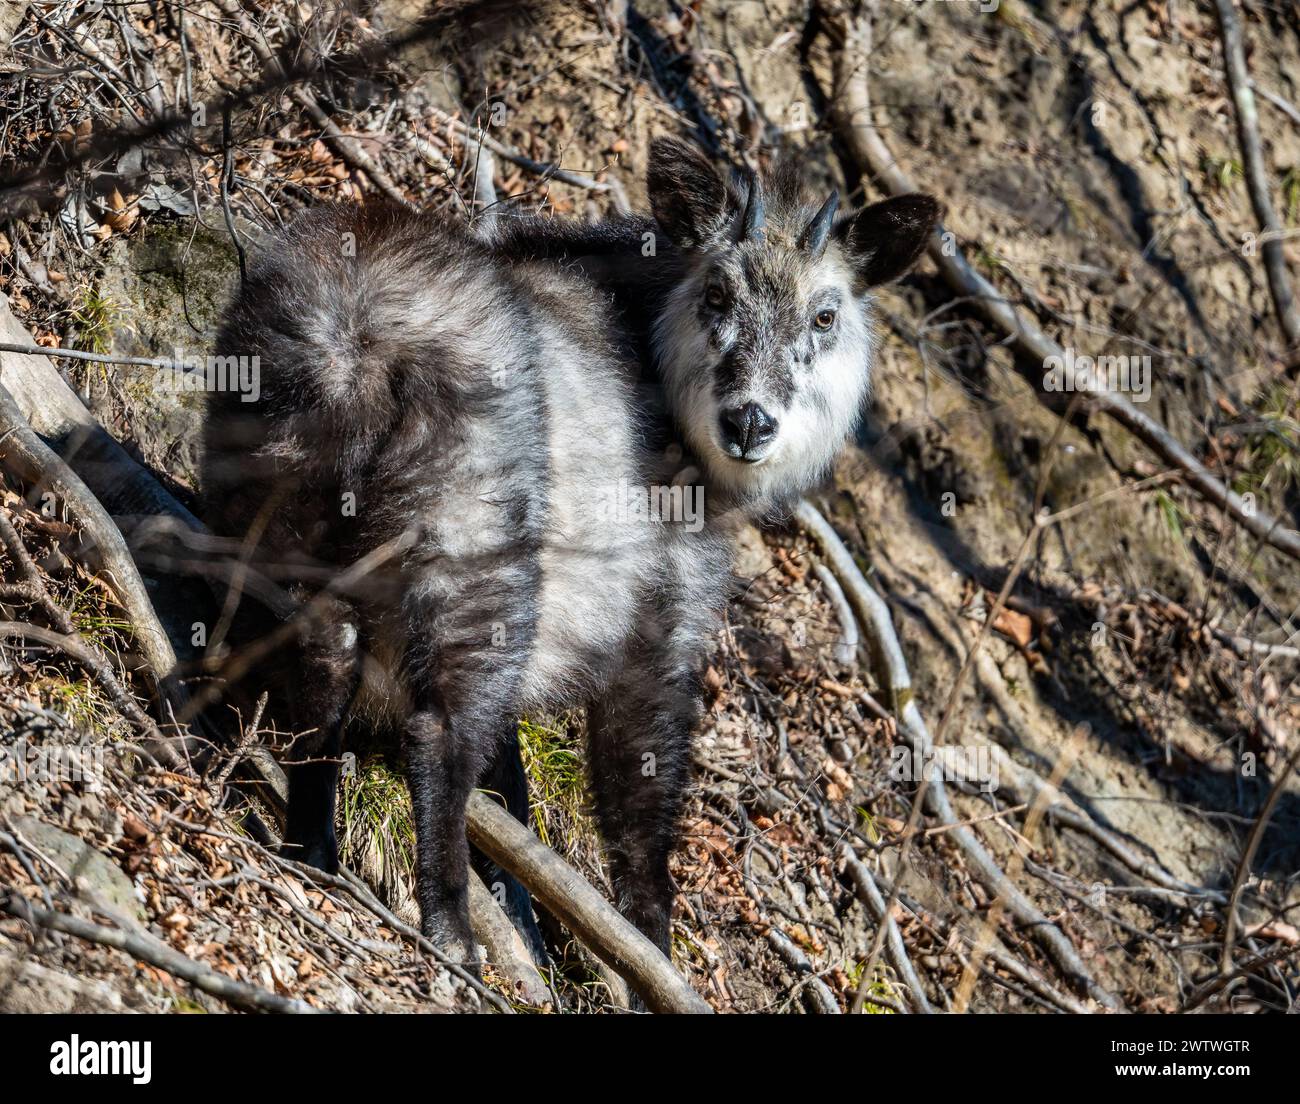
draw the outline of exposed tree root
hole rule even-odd
[[[145,659],[159,689],[160,697],[175,709],[184,707],[187,694],[177,678],[175,651],[158,620],[126,542],[108,514],[86,485],[33,431],[7,390],[0,384],[0,462],[34,486],[50,490],[77,517],[92,540],[108,582],[130,619]],[[163,742],[153,751],[177,763],[176,753]]]
[[[886,911],[886,903],[870,870],[848,843],[844,842],[840,847],[840,857],[844,863],[860,899],[878,923],[884,923],[887,927],[887,949],[892,963],[907,986],[918,1013],[927,1014],[932,1012],[923,987],[909,956],[896,922]]]
[[[797,519],[815,540],[855,608],[878,665],[879,678],[893,704],[900,732],[925,763],[931,760],[933,749],[930,734],[913,698],[910,677],[887,605],[868,583],[835,531],[812,504],[804,499],[797,508]],[[1120,1002],[1094,979],[1068,938],[1037,909],[1012,883],[970,829],[959,825],[941,778],[931,776],[927,796],[932,812],[943,825],[950,826],[949,834],[970,863],[979,881],[996,897],[1003,900],[1009,913],[1032,933],[1061,969],[1089,996],[1108,1009],[1121,1010]]]
[[[1293,374],[1300,370],[1300,314],[1295,301],[1283,245],[1284,228],[1272,204],[1259,128],[1252,83],[1247,69],[1241,25],[1234,8],[1234,0],[1214,0],[1221,32],[1227,82],[1234,103],[1239,141],[1250,199],[1261,228],[1260,245],[1268,281],[1280,328],[1288,347],[1285,354],[1289,369]]]

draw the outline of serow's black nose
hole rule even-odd
[[[722,411],[720,418],[723,439],[729,453],[739,458],[749,458],[749,454],[760,449],[775,437],[778,423],[757,403],[752,402]]]

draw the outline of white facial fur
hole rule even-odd
[[[853,274],[834,242],[815,263],[791,255],[791,278],[785,297],[807,313],[810,327],[818,295],[829,290],[839,293],[833,347],[814,351],[808,365],[778,346],[770,332],[738,333],[746,320],[725,324],[715,336],[699,316],[711,261],[707,255],[699,256],[690,274],[675,287],[654,329],[654,346],[671,408],[690,445],[713,483],[758,504],[804,492],[823,476],[857,422],[866,399],[878,341],[872,324],[869,295],[855,294]],[[723,407],[739,405],[756,401],[778,422],[776,437],[756,462],[732,458],[720,436],[720,417]],[[730,348],[741,338],[759,353],[740,388],[719,396],[716,368]],[[763,364],[780,366],[794,377],[794,392],[789,401],[763,372]],[[760,313],[765,303],[751,303]]]

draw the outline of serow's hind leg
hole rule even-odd
[[[473,966],[478,962],[477,945],[470,928],[468,910],[468,852],[465,805],[480,768],[472,744],[434,700],[421,700],[405,726],[403,743],[417,844],[417,893],[423,933],[454,961]]]
[[[548,958],[543,938],[536,919],[528,892],[518,880],[478,851],[472,848],[473,867],[488,889],[501,905],[538,965],[545,965]],[[495,754],[478,786],[501,797],[512,816],[525,825],[529,824],[528,784],[520,753],[517,726],[512,725],[502,735]]]
[[[651,664],[632,664],[619,682],[589,708],[591,776],[597,819],[605,841],[612,880],[620,911],[667,955],[670,949],[671,907],[674,891],[667,864],[678,837],[678,823],[689,773],[691,735],[700,711],[696,681],[682,676],[661,679]]]
[[[500,734],[513,714],[513,669],[499,660],[491,664],[483,654],[448,654],[448,650],[439,655],[434,676],[411,671],[415,710],[407,722],[403,741],[417,842],[417,892],[423,932],[454,960],[470,965],[478,964],[477,946],[469,925],[468,898],[469,850],[466,833],[466,803],[496,750]]]
[[[358,686],[360,666],[356,622],[345,603],[335,602],[317,619],[303,629],[287,682],[289,701],[289,722],[296,735],[288,756],[289,792],[284,855],[332,874],[338,871],[338,854],[334,823],[344,721]]]
[[[475,559],[464,572],[444,556],[430,555],[430,581],[409,591],[405,600],[408,640],[403,666],[414,709],[406,727],[403,740],[416,834],[417,890],[423,933],[455,960],[477,966],[478,950],[470,928],[468,903],[469,847],[466,835],[466,803],[498,750],[502,733],[516,722],[521,685],[536,624],[531,598],[539,581],[525,554],[494,550]]]

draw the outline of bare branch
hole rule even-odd
[[[1265,830],[1270,821],[1291,774],[1300,762],[1300,744],[1295,750],[1278,776],[1256,821],[1240,858],[1227,908],[1227,918],[1221,962],[1221,974],[1230,974],[1233,968],[1233,954],[1238,924],[1238,909],[1249,872]]]

